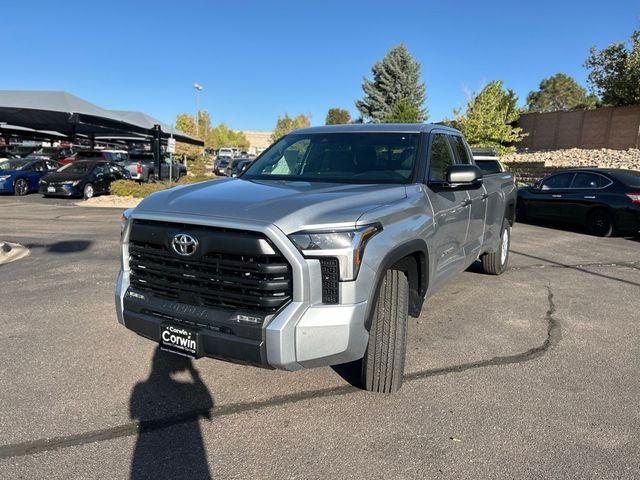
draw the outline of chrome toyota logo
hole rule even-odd
[[[198,247],[199,243],[196,238],[195,238],[190,235],[182,233],[179,233],[173,237],[172,243],[172,247],[175,252],[179,255],[184,256],[189,256],[193,255],[196,251]]]

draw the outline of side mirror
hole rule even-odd
[[[429,182],[429,186],[435,190],[447,190],[451,191],[460,190],[474,190],[480,188],[483,183],[483,175],[481,169],[475,165],[463,164],[458,164],[449,166],[445,173],[445,181]]]

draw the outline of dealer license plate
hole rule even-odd
[[[160,339],[160,349],[192,358],[196,358],[198,353],[198,335],[197,331],[188,328],[171,324],[164,324],[161,326]]]
[[[51,186],[50,185],[47,189],[47,192],[51,193],[55,193],[56,189],[55,187]]]

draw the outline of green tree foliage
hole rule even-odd
[[[350,112],[344,109],[336,108],[330,108],[328,111],[325,122],[326,126],[327,125],[347,124],[351,122]]]
[[[622,42],[612,44],[600,51],[592,47],[584,66],[590,70],[588,81],[591,88],[601,99],[603,104],[609,106],[620,106],[636,104],[640,103],[640,31],[635,31],[627,44]]]
[[[597,99],[594,95],[586,95],[586,89],[581,86],[571,77],[563,73],[558,73],[542,80],[539,85],[539,90],[531,91],[527,97],[527,110],[531,112],[541,112],[564,111],[579,108],[591,108],[595,107]]]
[[[362,87],[365,94],[364,98],[356,102],[356,106],[364,118],[371,122],[376,123],[384,122],[390,115],[394,118],[396,109],[416,111],[415,122],[423,122],[428,118],[427,111],[424,107],[426,87],[424,83],[420,82],[420,64],[414,60],[404,44],[399,44],[387,52],[382,61],[376,62],[372,67],[373,80],[364,78]]]
[[[516,106],[517,98],[513,90],[504,90],[502,80],[495,80],[490,83],[469,101],[466,112],[461,116],[456,112],[456,118],[452,123],[462,131],[470,145],[476,147],[494,147],[502,154],[510,152],[516,149],[511,145],[521,140],[524,136],[521,129],[512,125],[520,115]]]
[[[309,116],[302,114],[297,115],[295,118],[291,118],[286,112],[282,117],[278,117],[271,139],[274,142],[283,136],[294,130],[309,127],[311,124]]]
[[[180,114],[176,117],[176,121],[175,125],[177,129],[191,136],[201,139],[205,142],[205,148],[218,149],[224,147],[236,147],[246,150],[249,146],[249,142],[242,132],[229,129],[225,123],[220,123],[217,127],[212,127],[210,116],[207,111],[199,111],[199,124],[196,128],[195,117],[187,114]],[[185,154],[191,156],[196,156],[203,150],[199,147],[177,143],[176,150],[176,154]]]
[[[401,99],[395,103],[391,111],[385,116],[384,123],[421,123],[421,117],[422,118],[420,110],[414,105],[406,99]]]

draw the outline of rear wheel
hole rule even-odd
[[[613,233],[613,219],[611,214],[607,209],[599,208],[589,213],[586,223],[586,229],[589,234],[601,237],[610,237]]]
[[[409,289],[407,278],[403,272],[396,270],[387,270],[377,297],[369,338],[369,342],[362,363],[362,383],[366,390],[379,393],[391,393],[399,390],[403,382],[407,337],[407,324]]]
[[[509,256],[509,252],[511,231],[511,227],[509,221],[505,218],[502,226],[499,246],[496,252],[488,253],[481,256],[482,268],[484,273],[494,275],[501,275],[507,268]]]
[[[27,194],[29,189],[28,186],[28,182],[24,179],[17,179],[14,184],[14,195],[19,196],[23,196]]]
[[[151,173],[148,176],[147,181],[150,183],[154,183],[156,182],[156,178],[155,174]]]
[[[86,200],[91,198],[95,195],[95,191],[93,186],[90,182],[84,186],[83,191],[83,198]]]

